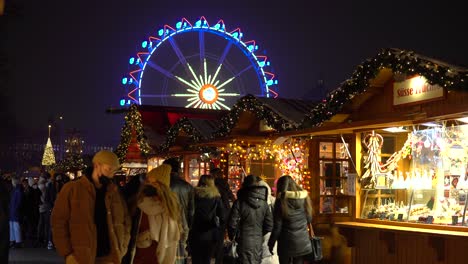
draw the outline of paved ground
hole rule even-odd
[[[18,249],[10,249],[9,259],[9,263],[14,264],[53,264],[64,263],[64,259],[56,254],[55,250],[49,250],[45,248],[20,248]]]

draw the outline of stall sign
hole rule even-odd
[[[421,76],[417,76],[400,82],[394,82],[393,89],[393,106],[414,103],[419,103],[425,101],[429,101],[438,99],[442,99],[444,96],[444,90],[441,86],[429,84],[425,78]]]

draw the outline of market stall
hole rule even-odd
[[[457,263],[463,259],[456,251],[466,246],[466,202],[467,144],[464,119],[468,114],[467,69],[454,66],[407,51],[387,49],[358,66],[352,77],[328,95],[327,99],[313,110],[304,121],[305,128],[285,135],[311,135],[309,167],[311,172],[311,183],[314,205],[316,233],[325,236],[326,259],[336,263]]]

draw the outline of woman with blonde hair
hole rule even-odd
[[[182,223],[180,217],[180,208],[176,194],[169,188],[171,167],[164,164],[148,172],[145,182],[140,189],[137,195],[137,206],[141,213],[140,222],[137,229],[136,245],[133,263],[138,264],[152,263],[167,264],[171,264],[175,263],[178,243],[182,229]]]

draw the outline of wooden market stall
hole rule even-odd
[[[314,208],[314,226],[318,234],[324,236],[324,263],[464,263],[462,249],[468,247],[466,216],[466,201],[468,185],[468,138],[463,120],[468,114],[468,70],[454,66],[407,51],[392,49],[386,49],[357,67],[352,77],[327,96],[326,100],[311,111],[303,123],[302,129],[283,133],[284,136],[311,136],[309,166],[312,177],[310,182]]]
[[[173,144],[177,132],[179,127],[186,127],[184,120],[188,118],[210,120],[217,120],[227,111],[217,111],[206,109],[190,109],[182,107],[161,106],[139,105],[131,105],[129,109],[109,110],[109,112],[116,114],[125,113],[125,122],[122,128],[121,139],[116,151],[125,171],[127,171],[127,176],[131,176],[139,173],[143,173],[161,164],[165,158],[169,157],[168,148],[168,144]],[[172,156],[180,155],[183,148],[176,153]],[[200,133],[193,133],[190,135],[195,137]],[[187,142],[183,141],[178,143],[183,145]]]

